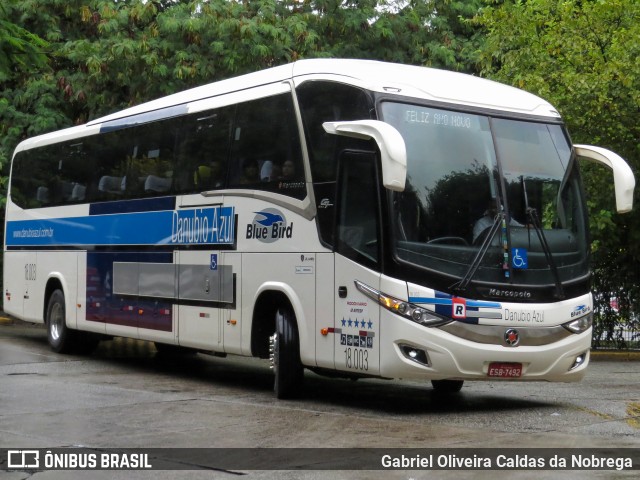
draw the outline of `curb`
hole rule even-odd
[[[601,350],[591,350],[590,357],[592,361],[616,361],[620,362],[629,361],[640,361],[640,351],[623,351]]]

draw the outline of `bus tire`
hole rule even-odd
[[[77,332],[68,328],[66,324],[66,317],[65,300],[63,292],[57,288],[51,295],[47,305],[46,316],[46,320],[48,337],[48,341],[53,351],[60,353],[70,353],[75,347]]]
[[[293,398],[298,396],[303,379],[303,367],[300,360],[299,340],[296,328],[295,316],[289,307],[280,307],[276,313],[276,330],[275,334],[272,338],[272,364],[275,374],[274,390],[277,398],[282,399]]]
[[[463,380],[431,380],[431,384],[436,392],[446,394],[451,394],[460,392],[464,382]]]

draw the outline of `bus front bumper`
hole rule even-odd
[[[438,328],[426,328],[397,318],[385,322],[384,334],[394,339],[391,347],[380,351],[380,375],[389,378],[488,380],[575,382],[582,380],[589,362],[592,328],[579,334],[568,333],[548,343],[523,345],[508,346],[498,337],[493,344],[486,339],[475,341],[460,337]],[[515,329],[517,333],[536,337],[542,329],[530,326],[531,330]],[[504,336],[510,327],[498,327]]]

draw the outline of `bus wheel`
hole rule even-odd
[[[295,317],[290,308],[280,307],[276,314],[276,332],[270,339],[270,351],[271,365],[275,372],[275,377],[274,390],[278,399],[294,398],[298,393],[303,380],[303,367],[300,360],[299,343],[297,332],[295,326]]]
[[[460,391],[463,385],[464,381],[462,380],[431,380],[431,384],[436,392],[441,393],[447,394],[456,393]]]
[[[46,318],[48,337],[48,341],[53,351],[60,353],[69,353],[75,345],[75,336],[76,332],[70,329],[66,325],[65,299],[62,291],[58,289],[53,292],[47,305]]]

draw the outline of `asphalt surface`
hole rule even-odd
[[[234,357],[223,359],[199,354],[180,358],[160,357],[152,343],[122,339],[102,343],[92,356],[68,356],[52,353],[48,347],[44,327],[5,320],[0,321],[0,448],[53,448],[84,447],[98,452],[111,447],[147,448],[276,448],[278,453],[294,448],[374,449],[464,449],[470,453],[486,448],[618,449],[622,452],[640,452],[640,365],[638,352],[594,352],[588,374],[580,384],[467,382],[459,396],[444,398],[435,394],[428,385],[407,381],[361,380],[357,382],[320,377],[307,372],[300,400],[277,402],[272,393],[273,378],[266,361]],[[542,470],[498,471],[423,471],[419,470],[367,471],[347,469],[336,471],[298,470],[295,457],[287,470],[218,469],[177,471],[0,471],[0,478],[13,480],[191,478],[196,479],[246,476],[252,479],[388,478],[397,479],[449,478],[637,478],[638,471],[564,471]],[[315,462],[326,461],[321,451]],[[257,450],[249,450],[247,455],[262,454]]]

